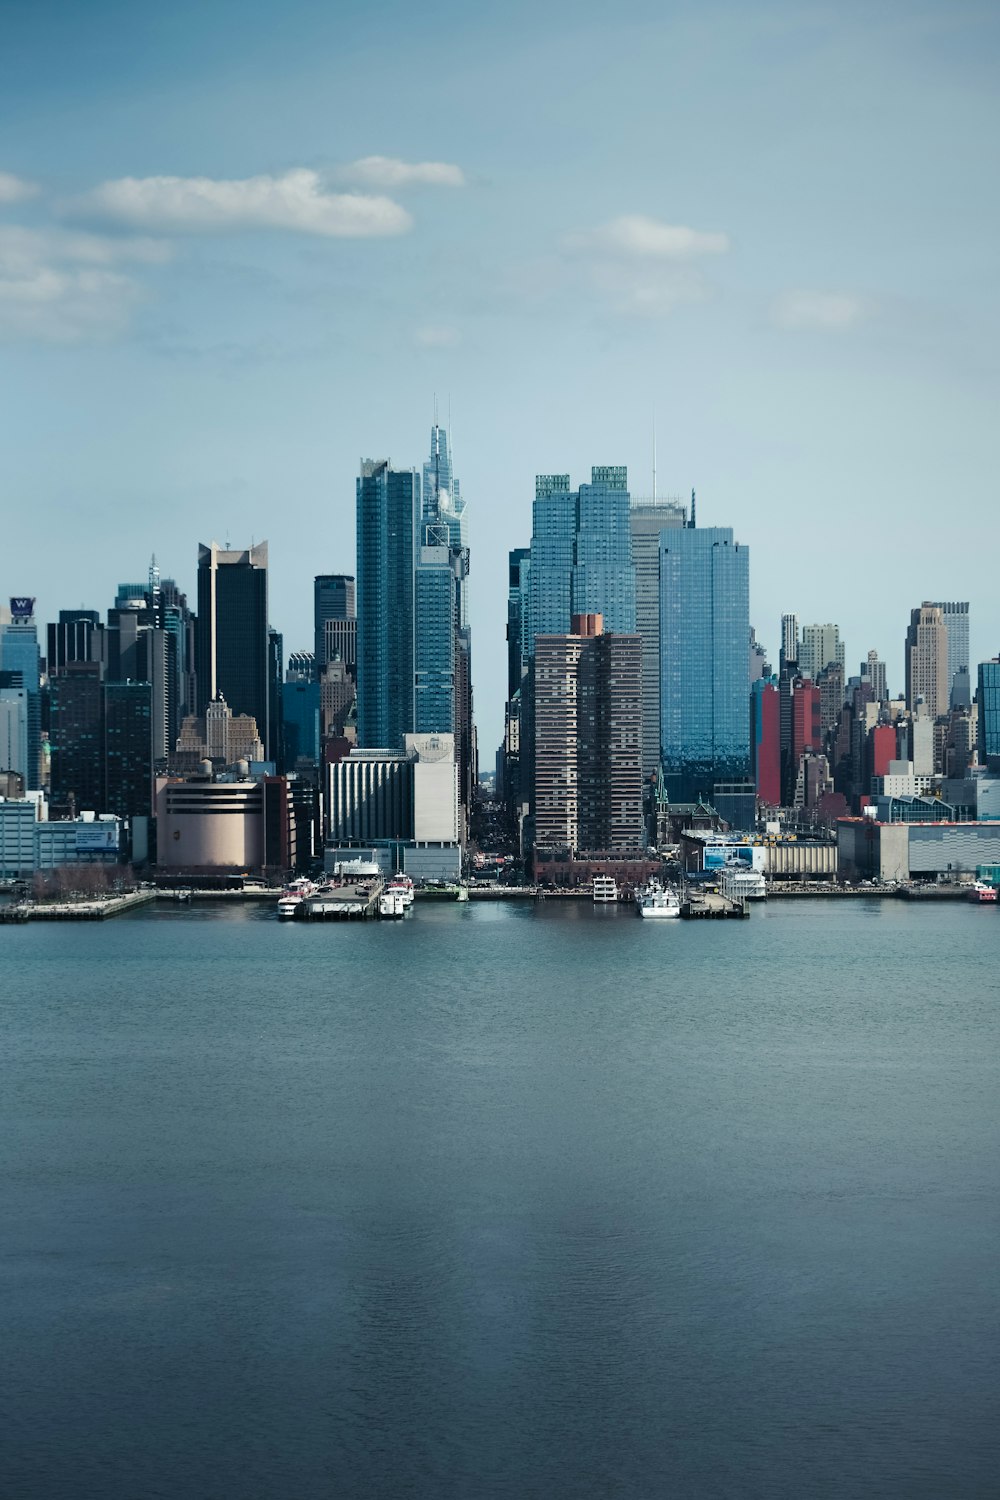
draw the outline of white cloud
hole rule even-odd
[[[461,335],[458,329],[449,325],[426,325],[416,329],[414,333],[414,340],[420,346],[426,348],[454,348],[461,342]]]
[[[392,190],[413,185],[461,187],[466,186],[466,178],[461,168],[455,164],[443,162],[423,162],[409,163],[398,159],[375,155],[363,158],[343,168],[340,174],[346,179],[372,187]]]
[[[329,237],[368,237],[401,234],[412,226],[410,215],[388,197],[349,193],[341,194],[327,192],[318,173],[308,169],[293,169],[280,176],[261,176],[238,180],[170,177],[126,178],[105,182],[70,206],[70,212],[103,218],[134,228],[159,233],[210,233],[264,228],[286,230]]]
[[[122,331],[142,293],[137,281],[117,268],[121,263],[160,263],[169,256],[169,247],[153,240],[141,238],[109,238],[54,229],[39,230],[16,226],[0,226],[0,338],[24,338],[55,342],[72,342],[90,338],[110,337]]]
[[[0,204],[16,203],[37,195],[40,190],[37,185],[6,172],[0,171]]]
[[[727,253],[730,247],[729,237],[722,232],[697,230],[683,225],[672,225],[645,215],[631,214],[617,217],[593,229],[570,236],[570,248],[593,252],[607,256],[646,260],[687,260],[701,256]]]
[[[843,331],[858,323],[866,314],[868,308],[863,300],[851,294],[797,290],[787,292],[776,298],[771,307],[772,317],[779,327],[794,331]]]

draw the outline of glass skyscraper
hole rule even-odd
[[[662,533],[660,545],[661,628],[661,740],[665,785],[671,801],[711,800],[715,783],[746,779],[750,771],[747,642],[749,635],[749,550],[735,543],[732,528],[687,528]]]
[[[20,676],[20,686],[25,694],[26,711],[27,765],[24,773],[26,789],[37,789],[40,785],[41,706],[40,697],[40,653],[33,610],[35,599],[11,598],[11,622],[0,624],[0,670]],[[9,682],[14,686],[13,675]]]
[[[568,475],[538,475],[536,481],[530,563],[530,605],[524,631],[526,655],[532,655],[536,634],[567,634],[573,615],[600,613],[606,630],[617,635],[636,631],[636,588],[632,549],[627,471],[624,467],[594,467],[590,484],[581,484],[577,491],[570,491]]]
[[[977,702],[978,706],[978,748],[980,760],[984,762],[994,771],[1000,770],[1000,657],[978,664]]]
[[[355,578],[349,575],[319,575],[314,578],[314,651],[317,674],[332,658],[328,645],[339,638],[341,659],[347,661],[353,671],[355,645],[354,626],[347,627],[346,622],[355,620],[356,614]],[[327,631],[327,622],[339,622],[343,629]]]
[[[420,509],[420,480],[416,470],[392,470],[389,460],[363,460],[356,486],[357,566],[357,603],[358,743],[361,748],[397,748],[403,735],[414,730],[414,583]]]

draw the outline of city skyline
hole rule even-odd
[[[126,9],[97,4],[18,9],[4,28],[9,152],[0,163],[0,362],[10,394],[4,472],[13,591],[35,593],[46,617],[81,600],[81,571],[110,588],[155,550],[166,570],[184,578],[188,536],[270,538],[272,611],[291,648],[311,639],[300,561],[318,552],[313,571],[351,571],[337,538],[350,532],[357,456],[375,452],[420,465],[434,402],[452,430],[478,564],[472,603],[477,709],[484,744],[500,739],[506,553],[527,534],[535,473],[625,464],[638,494],[651,492],[655,427],[659,495],[698,493],[703,524],[733,525],[755,553],[750,616],[773,658],[778,653],[770,602],[839,624],[852,661],[876,645],[894,683],[903,681],[898,622],[919,599],[975,599],[972,658],[994,653],[1000,622],[988,550],[931,546],[942,511],[959,513],[966,536],[989,531],[997,375],[992,255],[998,207],[981,186],[996,175],[994,72],[1000,17],[974,4],[836,8],[635,5],[614,21],[592,5],[476,16],[444,3],[428,18],[396,7],[332,12],[295,0],[277,21],[260,5]],[[57,529],[66,550],[33,572],[39,517]],[[385,96],[376,122],[365,102],[375,60]],[[180,42],[197,18],[198,52]]]

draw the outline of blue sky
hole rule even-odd
[[[434,397],[451,406],[456,464],[470,508],[476,703],[485,765],[503,728],[505,551],[529,540],[534,473],[627,462],[635,492],[649,492],[654,410],[661,493],[697,491],[704,524],[731,525],[751,549],[752,620],[775,657],[780,613],[841,624],[851,663],[876,646],[899,687],[907,611],[924,598],[969,598],[975,658],[1000,650],[995,554],[1000,324],[996,283],[999,11],[990,4],[660,4],[507,6],[212,3],[62,5],[6,0],[0,80],[0,365],[3,387],[1,593],[35,593],[42,619],[71,604],[107,608],[118,580],[142,574],[151,554],[192,593],[198,540],[270,540],[273,620],[290,649],[309,645],[311,575],[353,568],[353,480],[362,454],[418,465],[425,455]]]

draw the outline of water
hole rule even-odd
[[[103,924],[0,927],[0,1249],[2,1253],[0,1493],[18,1500],[310,1500],[319,1497],[589,1500],[593,1497],[995,1497],[999,1482],[997,1261],[1000,1111],[996,913],[869,901],[775,903],[745,923],[641,923],[631,913],[577,906],[425,905],[403,924],[284,926],[259,909],[157,907]]]

